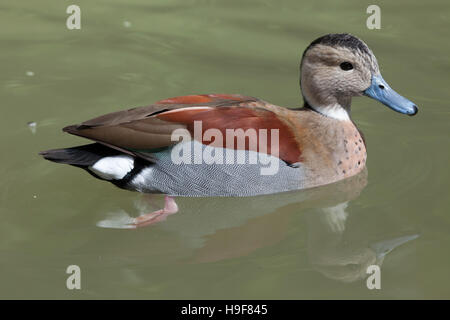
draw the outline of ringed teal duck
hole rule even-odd
[[[65,127],[63,131],[95,141],[95,143],[71,148],[50,150],[39,153],[46,159],[79,167],[97,178],[111,182],[121,188],[147,193],[165,193],[166,203],[164,209],[136,218],[135,225],[146,224],[157,221],[179,210],[172,196],[252,196],[308,188],[331,183],[358,174],[365,166],[367,155],[363,136],[351,119],[350,110],[352,97],[364,95],[376,99],[395,111],[414,116],[418,110],[415,104],[396,93],[381,76],[376,58],[367,45],[359,39],[349,34],[328,34],[313,41],[303,53],[300,69],[300,84],[305,106],[299,109],[287,109],[253,97],[234,94],[206,94],[177,97],[159,101],[151,105],[111,113],[74,125]],[[231,151],[236,163],[220,161],[219,157]],[[178,130],[194,135],[193,140],[173,135]],[[269,164],[277,169],[270,174],[261,173],[263,168]],[[208,155],[216,161],[198,160],[199,153]],[[239,143],[239,135],[228,135],[228,130],[234,130],[243,136],[243,143]],[[182,155],[186,161],[174,161],[174,154]],[[254,130],[258,135],[251,135],[249,130]],[[266,141],[276,142],[267,146]],[[249,161],[253,158],[261,161]]]

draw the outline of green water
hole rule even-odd
[[[364,298],[450,298],[449,128],[450,68],[448,33],[450,26],[450,6],[447,1],[312,1],[172,0],[20,1],[4,0],[0,5],[0,96],[1,106],[0,129],[0,298],[130,298],[149,299],[172,298]],[[105,113],[133,106],[145,105],[164,98],[195,93],[238,93],[258,97],[282,106],[296,107],[302,105],[298,85],[298,67],[301,54],[309,42],[321,35],[333,32],[351,32],[366,41],[377,56],[384,77],[396,90],[416,103],[421,111],[414,118],[401,115],[368,98],[354,99],[352,116],[365,135],[368,148],[368,172],[347,181],[314,190],[244,199],[178,198],[180,212],[155,226],[134,230],[99,228],[97,222],[152,210],[162,205],[162,196],[147,198],[94,179],[81,170],[44,161],[37,154],[40,150],[84,144],[85,140],[62,133],[60,128]],[[66,8],[74,2],[81,7],[81,30],[66,30]],[[381,290],[368,290],[365,279],[367,265],[381,264]],[[67,290],[66,285],[66,267],[73,264],[81,267],[81,290]],[[366,9],[371,3],[381,6],[381,30],[367,30]],[[378,259],[374,249],[390,243],[402,244]],[[26,125],[30,121],[36,121],[35,133]]]

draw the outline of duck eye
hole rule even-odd
[[[353,65],[349,62],[343,62],[340,64],[340,68],[343,70],[347,71],[353,69]]]

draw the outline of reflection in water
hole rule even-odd
[[[365,278],[367,266],[374,264],[381,265],[386,255],[396,247],[417,237],[417,235],[392,235],[371,241],[365,233],[357,237],[349,237],[358,226],[348,226],[347,222],[349,215],[347,209],[350,203],[358,197],[367,184],[367,170],[364,170],[361,174],[337,183],[313,189],[263,196],[240,198],[178,198],[180,212],[172,216],[166,221],[159,223],[156,227],[175,233],[183,239],[183,244],[193,251],[187,263],[197,263],[216,262],[248,255],[260,248],[268,247],[281,241],[286,237],[293,215],[305,213],[307,240],[307,253],[311,267],[329,278],[346,282],[350,282]],[[122,210],[108,214],[108,218],[96,224],[101,227],[116,228],[128,228],[132,217],[125,211]],[[160,200],[160,195],[147,195],[144,200],[135,202],[135,206],[140,213],[146,213],[158,206],[155,202]]]
[[[349,214],[345,211],[348,203],[343,203],[335,206],[319,209],[314,212],[308,213],[308,247],[307,249],[309,260],[313,268],[329,278],[344,282],[352,282],[367,277],[367,268],[371,265],[376,265],[381,266],[386,255],[395,248],[405,243],[418,237],[417,234],[398,236],[392,236],[376,241],[369,241],[369,239],[362,237],[349,241],[346,238],[346,232],[351,232],[351,230],[346,230],[346,221]]]

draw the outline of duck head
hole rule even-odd
[[[351,100],[354,96],[367,96],[379,101],[395,111],[409,115],[415,115],[418,110],[415,104],[394,91],[381,76],[376,58],[367,45],[359,39],[349,34],[328,34],[317,39],[310,44],[304,52],[300,68],[300,84],[305,103],[305,105],[324,115],[341,120],[349,120]]]

